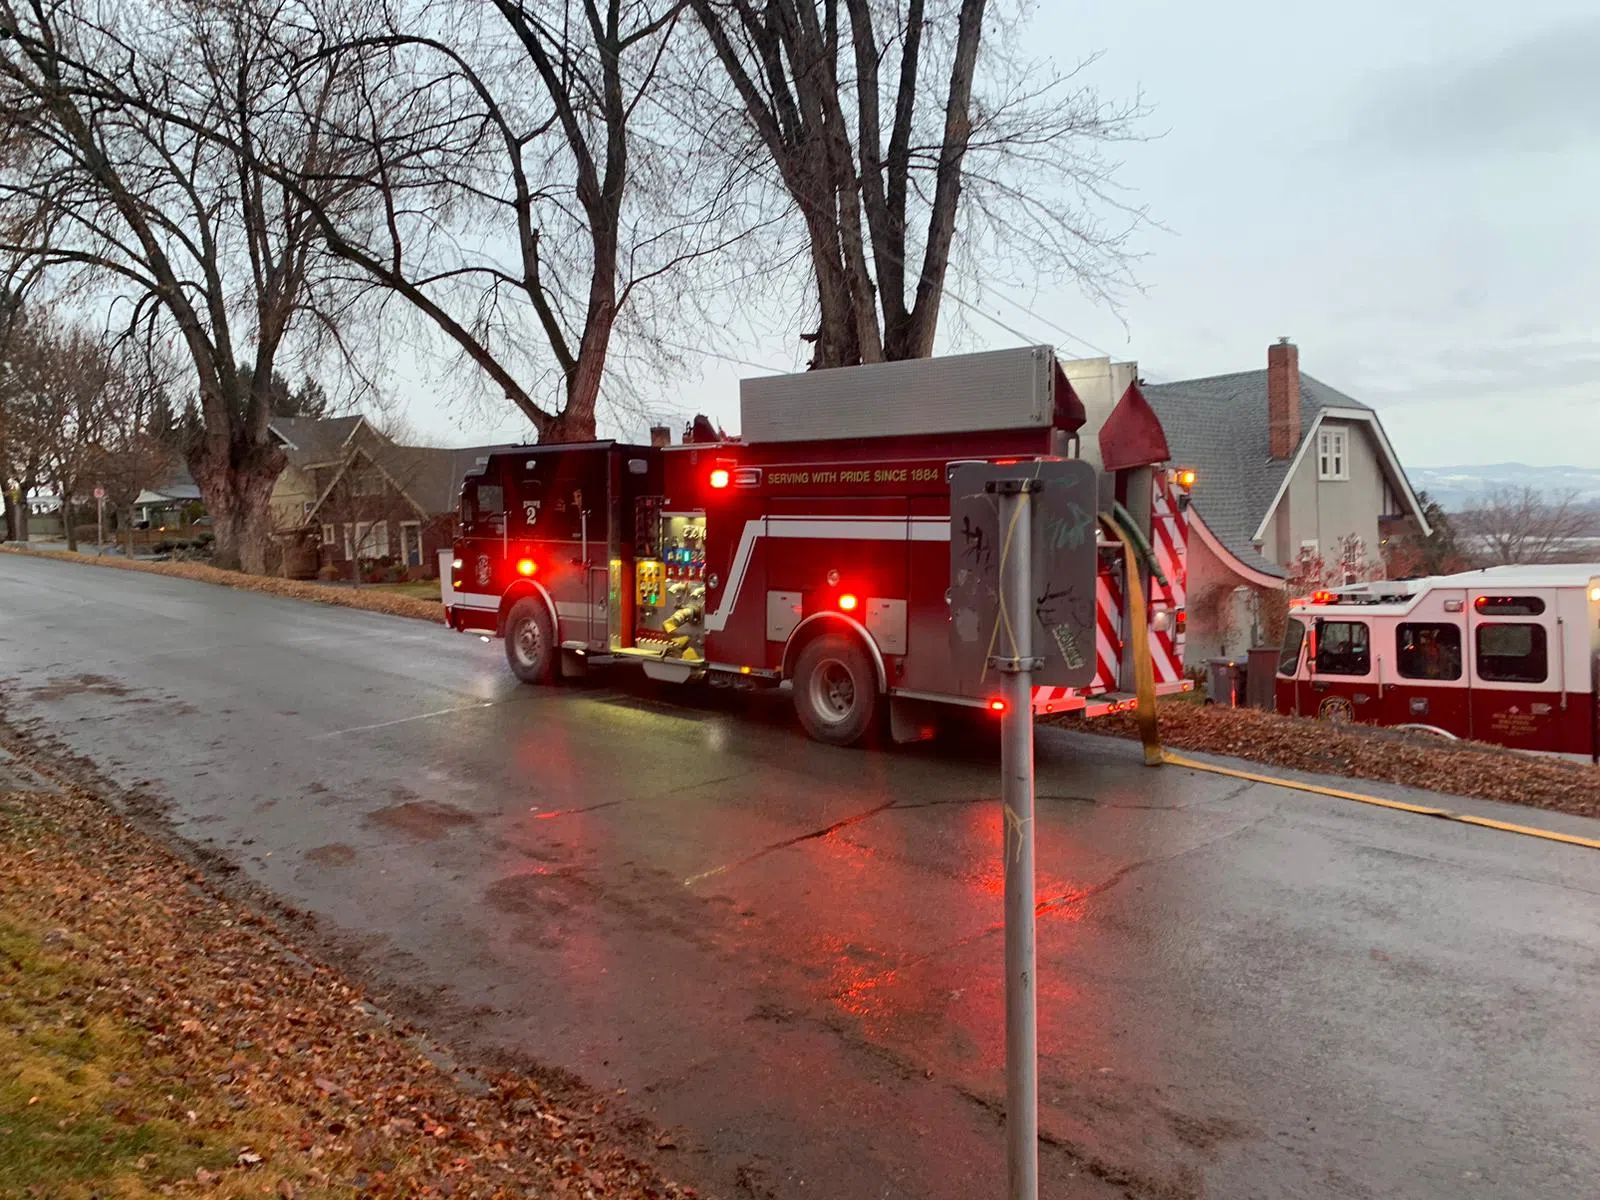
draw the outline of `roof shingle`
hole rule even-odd
[[[1191,501],[1213,534],[1244,564],[1268,574],[1283,577],[1283,569],[1263,556],[1252,541],[1293,460],[1271,458],[1267,412],[1267,371],[1262,369],[1142,387],[1145,395],[1162,422],[1176,463],[1197,471]],[[1300,378],[1302,440],[1323,408],[1349,408],[1371,411],[1370,407],[1302,372]]]

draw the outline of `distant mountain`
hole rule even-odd
[[[1471,507],[1485,493],[1504,487],[1522,488],[1529,487],[1547,494],[1573,492],[1586,504],[1600,507],[1600,469],[1571,466],[1538,467],[1515,463],[1475,466],[1411,468],[1407,475],[1416,490],[1425,491],[1448,511],[1459,511]]]

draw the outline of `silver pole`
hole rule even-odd
[[[104,499],[103,495],[97,495],[97,532],[96,557],[103,555],[104,531]]]
[[[999,522],[1003,547],[1001,605],[1011,636],[1011,661],[1002,665],[1005,708],[1002,717],[1002,793],[1005,833],[1004,892],[1005,922],[1007,1200],[1038,1200],[1037,1030],[1033,716],[1032,707],[1031,498],[1025,481],[1015,490],[1002,487],[999,503]]]

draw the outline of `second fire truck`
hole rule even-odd
[[[951,668],[949,644],[949,473],[953,463],[1082,456],[1099,469],[1102,509],[1122,508],[1145,564],[1130,581],[1121,544],[1103,535],[1097,586],[1096,678],[1086,690],[1036,688],[1034,711],[1096,714],[1130,706],[1134,682],[1125,598],[1130,585],[1147,589],[1153,667],[1158,692],[1182,691],[1186,531],[1183,473],[1166,468],[1168,450],[1158,421],[1139,392],[1132,365],[1099,360],[1059,361],[1047,346],[1011,350],[746,380],[741,386],[741,438],[652,448],[615,442],[534,446],[496,452],[463,485],[458,535],[443,590],[450,626],[505,637],[509,666],[525,682],[544,684],[602,663],[633,663],[653,679],[753,687],[790,685],[801,724],[817,740],[840,745],[859,743],[886,722],[897,741],[925,735],[929,705],[994,706],[992,696],[964,691]]]

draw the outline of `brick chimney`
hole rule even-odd
[[[670,425],[651,425],[650,430],[650,445],[655,448],[671,446],[672,432]]]
[[[1298,449],[1301,438],[1300,377],[1298,362],[1298,349],[1286,336],[1268,348],[1268,372],[1267,381],[1270,454],[1275,459],[1291,459]]]

